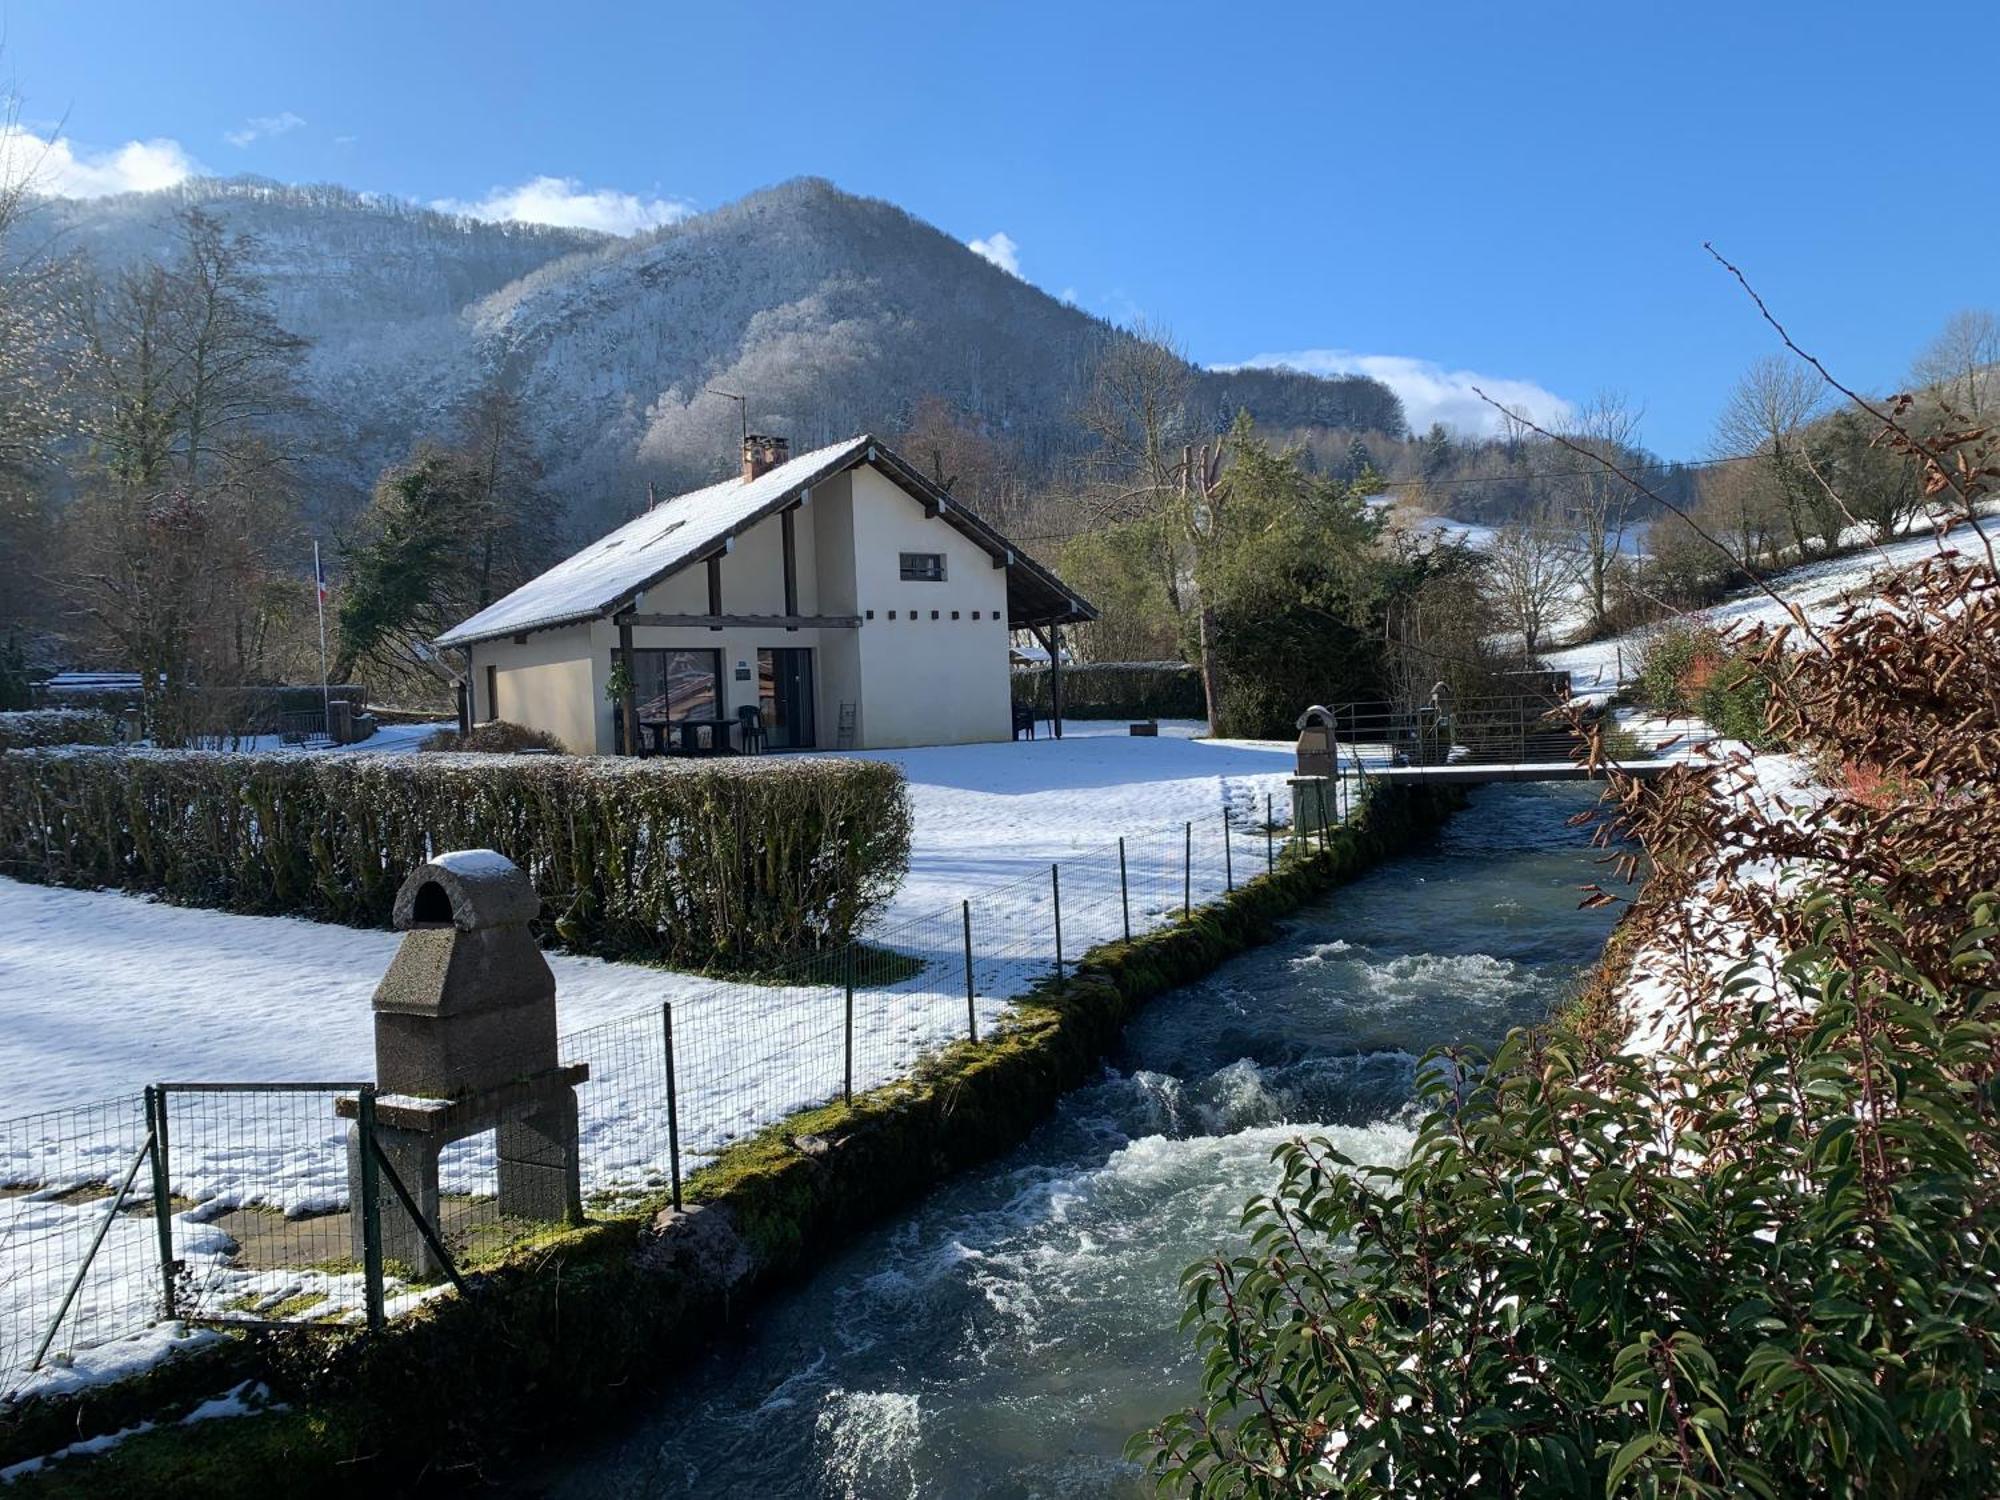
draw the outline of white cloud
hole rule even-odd
[[[259,138],[283,135],[308,123],[294,112],[287,110],[274,115],[251,117],[242,128],[224,133],[225,142],[235,147],[244,148]]]
[[[1022,279],[1018,243],[1003,231],[999,231],[988,237],[974,239],[968,242],[969,249],[1009,274]]]
[[[1504,424],[1500,414],[1473,392],[1476,385],[1494,400],[1544,426],[1560,422],[1573,414],[1573,403],[1532,381],[1486,375],[1470,370],[1446,368],[1432,361],[1399,355],[1364,354],[1340,349],[1312,349],[1289,353],[1263,354],[1242,362],[1245,366],[1282,367],[1320,375],[1363,374],[1382,381],[1400,396],[1411,431],[1421,433],[1437,422],[1468,435],[1496,435]]]
[[[439,199],[431,204],[438,210],[491,221],[514,221],[590,229],[623,236],[672,223],[694,214],[695,206],[683,200],[641,196],[612,189],[585,190],[578,179],[538,176],[512,188],[495,188],[482,200]]]
[[[0,127],[0,178],[12,183],[26,179],[34,192],[54,196],[89,198],[170,187],[203,170],[177,141],[165,138],[129,142],[105,151],[84,150],[65,138],[45,139],[21,126]]]

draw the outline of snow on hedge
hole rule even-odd
[[[112,745],[117,739],[117,722],[108,714],[94,709],[54,708],[5,712],[0,712],[0,751],[25,748],[71,745]]]

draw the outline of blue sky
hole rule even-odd
[[[1620,390],[1646,409],[1645,438],[1668,454],[1701,453],[1724,390],[1772,341],[1741,293],[1700,249],[1709,238],[1744,267],[1805,343],[1854,383],[1886,388],[1953,309],[2000,305],[2000,221],[1989,85],[2000,14],[1995,4],[1706,3],[1265,5],[931,4],[259,4],[4,0],[5,58],[24,122],[65,132],[59,167],[77,192],[167,179],[191,169],[340,184],[481,210],[621,225],[718,205],[764,184],[809,172],[896,203],[1015,264],[1027,280],[1110,317],[1163,323],[1204,363],[1285,354],[1322,369],[1368,363],[1401,381],[1417,411],[1476,421],[1461,372],[1476,372],[1534,403]]]

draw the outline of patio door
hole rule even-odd
[[[811,652],[809,648],[759,648],[758,655],[759,700],[770,749],[801,749],[815,746],[814,701]]]

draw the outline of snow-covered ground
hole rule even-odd
[[[1780,595],[1802,607],[1815,623],[1831,618],[1849,599],[1867,591],[1871,576],[1884,569],[1901,569],[1940,553],[1941,542],[1928,533],[1786,571],[1767,580]],[[1640,631],[1541,654],[1548,668],[1570,671],[1573,692],[1581,697],[1606,697],[1636,677],[1649,631]],[[1720,629],[1781,624],[1789,618],[1786,609],[1760,589],[1746,589],[1703,609],[1690,612],[1688,618]],[[1965,543],[1956,537],[1941,546],[1963,551]]]
[[[118,1096],[158,1078],[312,1079],[367,1076],[373,1063],[369,998],[400,939],[395,933],[178,907],[126,895],[0,881],[0,1075],[9,1081],[7,1117]],[[908,877],[875,928],[891,929],[974,901],[982,918],[1003,921],[1005,886],[1046,879],[1051,861],[1113,849],[1119,836],[1170,833],[1178,853],[1180,822],[1191,819],[1215,840],[1225,806],[1245,823],[1274,795],[1282,816],[1293,751],[1288,744],[1197,740],[1198,724],[1164,723],[1159,739],[1130,738],[1121,724],[1071,723],[1063,739],[861,753],[900,764],[907,775],[915,820]],[[646,966],[552,953],[562,1028],[578,1032],[700,988],[704,981]],[[1085,931],[1079,915],[1072,954],[1110,934]],[[1035,910],[1040,889],[1015,900],[1017,910]]]
[[[9,1080],[9,1122],[0,1122],[0,1209],[0,1390],[10,1384],[104,1209],[101,1198],[62,1196],[79,1185],[116,1182],[134,1149],[137,1087],[155,1079],[330,1081],[373,1076],[369,998],[399,941],[396,934],[176,907],[119,894],[0,883],[0,1076]],[[1131,927],[1151,927],[1262,865],[1264,797],[1271,795],[1283,821],[1291,745],[1195,739],[1202,725],[1165,722],[1157,739],[1129,737],[1123,723],[1071,723],[1064,739],[867,753],[904,767],[915,816],[909,877],[870,930],[876,942],[915,961],[896,983],[856,993],[854,1087],[862,1090],[906,1075],[923,1054],[965,1034],[962,900],[971,902],[976,1010],[983,1035],[1055,960],[1050,864],[1062,863],[1062,949],[1070,958],[1124,930],[1116,840],[1127,839]],[[663,1005],[672,1002],[684,1167],[768,1122],[836,1094],[844,1080],[844,992],[830,970],[794,987],[732,984],[640,965],[553,954],[564,1058],[592,1064],[582,1095],[586,1189],[600,1194],[661,1183],[667,1171]],[[346,1200],[344,1132],[324,1095],[276,1100],[248,1133],[194,1114],[175,1124],[170,1161],[173,1191],[197,1206],[175,1216],[176,1248],[207,1305],[320,1293],[319,1311],[358,1311],[358,1290],[341,1274],[242,1270],[214,1219],[239,1206],[310,1215]],[[119,1217],[84,1294],[81,1322],[56,1345],[80,1360],[41,1378],[72,1383],[96,1368],[120,1370],[171,1342],[171,1329],[93,1350],[93,1334],[130,1331],[157,1294],[150,1219]],[[480,1190],[490,1182],[490,1153],[482,1142],[447,1157],[446,1189]],[[45,1119],[19,1118],[92,1101],[123,1101]],[[93,1137],[52,1154],[50,1142],[74,1131]]]

